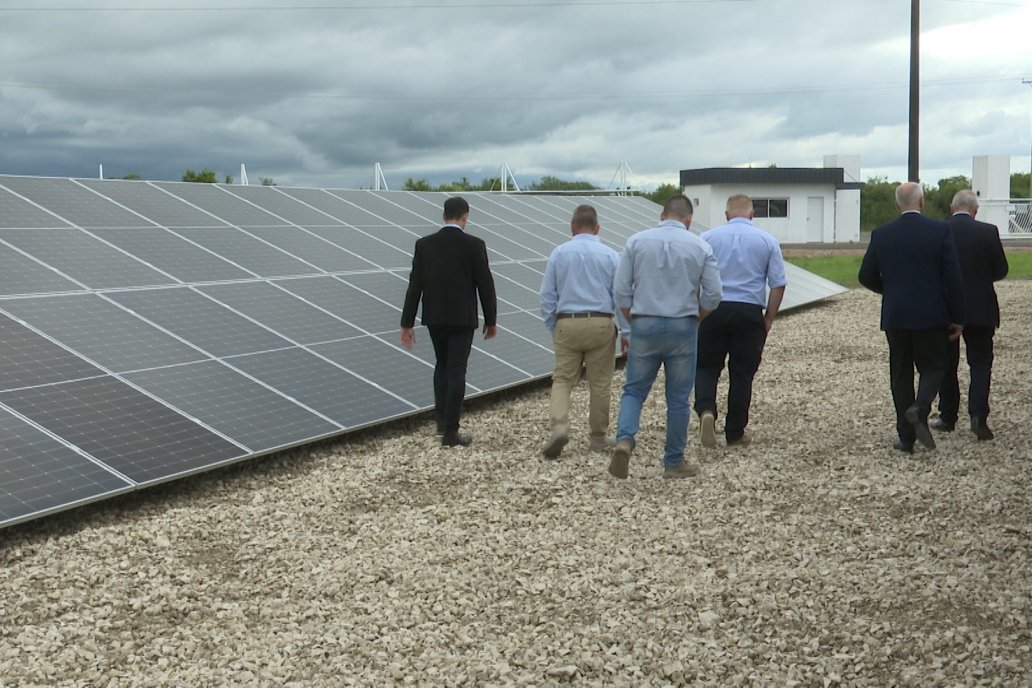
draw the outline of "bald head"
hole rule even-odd
[[[746,218],[751,219],[753,216],[753,204],[752,200],[748,195],[742,194],[736,194],[728,198],[726,205],[726,210],[725,215],[728,220],[735,218]]]
[[[952,213],[963,212],[969,213],[974,217],[979,207],[976,194],[969,189],[957,191],[952,200],[950,207]]]
[[[913,182],[906,182],[901,184],[896,188],[895,195],[896,205],[901,212],[912,211],[922,211],[924,203],[923,189],[920,184]]]

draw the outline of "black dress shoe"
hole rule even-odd
[[[994,434],[988,427],[985,421],[977,417],[971,417],[971,429],[979,441],[991,440],[994,439]]]
[[[955,428],[955,424],[945,422],[941,417],[930,424],[930,427],[935,430],[945,432],[952,432]]]
[[[447,433],[442,436],[442,446],[452,447],[459,446],[465,447],[470,445],[472,442],[472,437],[469,435],[456,433]]]
[[[914,452],[914,448],[912,443],[906,443],[901,440],[896,440],[893,445],[893,449],[904,452],[904,453],[913,454]]]
[[[926,449],[935,449],[936,445],[928,426],[927,420],[920,416],[916,403],[906,410],[904,416],[907,422],[913,426],[917,441],[921,443]]]

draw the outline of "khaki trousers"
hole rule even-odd
[[[612,318],[598,317],[566,318],[557,320],[553,336],[555,356],[555,366],[552,378],[550,413],[552,428],[569,425],[569,404],[572,388],[579,382],[582,366],[586,367],[589,390],[589,426],[591,439],[603,439],[608,433],[611,396],[611,383],[615,368],[615,353],[616,331]]]

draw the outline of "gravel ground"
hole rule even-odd
[[[709,685],[1032,686],[1029,469],[1031,455],[1032,283],[1007,281],[1000,288],[1005,324],[998,334],[991,423],[998,440],[979,444],[968,430],[937,437],[939,449],[910,457],[894,452],[885,340],[877,328],[878,297],[858,290],[781,318],[775,326],[756,385],[750,447],[699,452],[694,421],[689,449],[704,462],[700,477],[680,482],[659,479],[664,407],[655,394],[646,405],[640,442],[626,482],[607,476],[608,457],[585,451],[586,388],[574,391],[575,436],[558,462],[541,461],[537,451],[546,437],[547,385],[541,384],[470,404],[466,423],[477,439],[470,449],[441,449],[426,417],[300,449],[0,532],[0,686],[430,685]]]

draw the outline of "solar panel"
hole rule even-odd
[[[416,327],[416,345],[408,352],[398,343],[398,328],[414,241],[439,227],[444,194],[229,186],[202,184],[0,176],[0,445],[0,527],[197,472],[431,409],[433,350],[426,328]],[[477,334],[468,367],[467,392],[476,396],[550,375],[553,363],[551,338],[538,314],[537,293],[550,250],[570,237],[569,218],[576,205],[589,202],[599,208],[603,241],[619,250],[630,235],[657,222],[659,207],[641,198],[469,193],[472,212],[468,231],[486,240],[499,294],[499,337],[486,341]],[[784,308],[840,292],[842,288],[788,265],[790,282]]]

